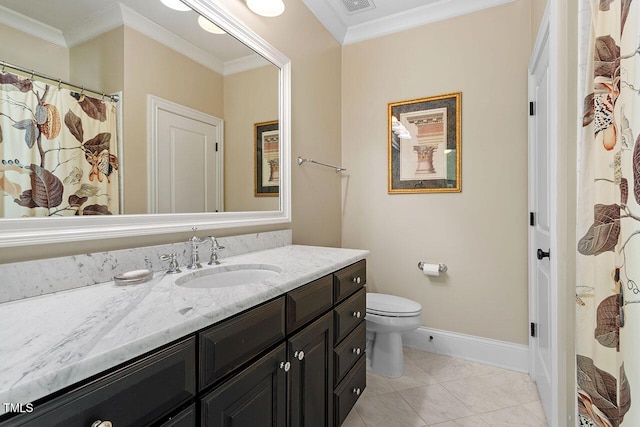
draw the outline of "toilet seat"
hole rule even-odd
[[[375,293],[366,293],[366,312],[380,316],[391,317],[412,317],[420,315],[422,307],[419,303],[408,299],[392,295]]]

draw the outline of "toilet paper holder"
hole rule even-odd
[[[438,266],[438,271],[441,273],[443,273],[447,271],[448,269],[448,267],[443,263],[439,263]],[[423,269],[424,264],[428,264],[427,263],[423,261],[419,261],[421,262],[418,262],[418,269],[422,271]]]

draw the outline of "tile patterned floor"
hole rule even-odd
[[[547,427],[546,421],[535,385],[526,374],[502,369],[464,360],[434,354],[405,347],[405,374],[401,378],[393,379],[367,373],[367,388],[341,427],[442,427],[471,426],[475,427],[498,426],[522,426]]]

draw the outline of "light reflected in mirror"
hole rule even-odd
[[[21,92],[16,84],[1,84],[0,124],[2,131],[0,147],[2,194],[0,217],[118,214],[279,211],[279,197],[261,197],[258,189],[271,188],[268,193],[277,195],[279,154],[273,152],[273,132],[258,133],[259,124],[278,121],[279,69],[228,34],[216,34],[202,29],[214,25],[191,10],[179,13],[154,0],[91,1],[83,0],[0,0],[1,14],[12,17],[0,25],[2,39],[11,41],[0,46],[0,60],[103,93],[121,93],[118,109],[95,94],[97,100],[77,89],[59,88],[55,82],[36,83],[37,90]],[[40,95],[29,108],[19,97],[27,93]],[[103,115],[114,114],[114,121],[101,120]],[[269,167],[277,173],[262,173]],[[44,100],[45,83],[50,87]],[[62,137],[71,142],[62,144]]]

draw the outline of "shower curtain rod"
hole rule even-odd
[[[74,89],[79,89],[80,93],[83,94],[87,92],[100,96],[104,101],[104,98],[108,98],[113,102],[119,102],[119,95],[110,95],[106,94],[67,82],[60,79],[54,78],[50,76],[30,70],[26,68],[5,62],[0,60],[0,64],[2,67],[2,71],[4,72],[6,67],[14,70],[19,71],[28,75],[30,74],[32,79],[37,76],[37,77],[58,83],[58,87],[64,85]]]

